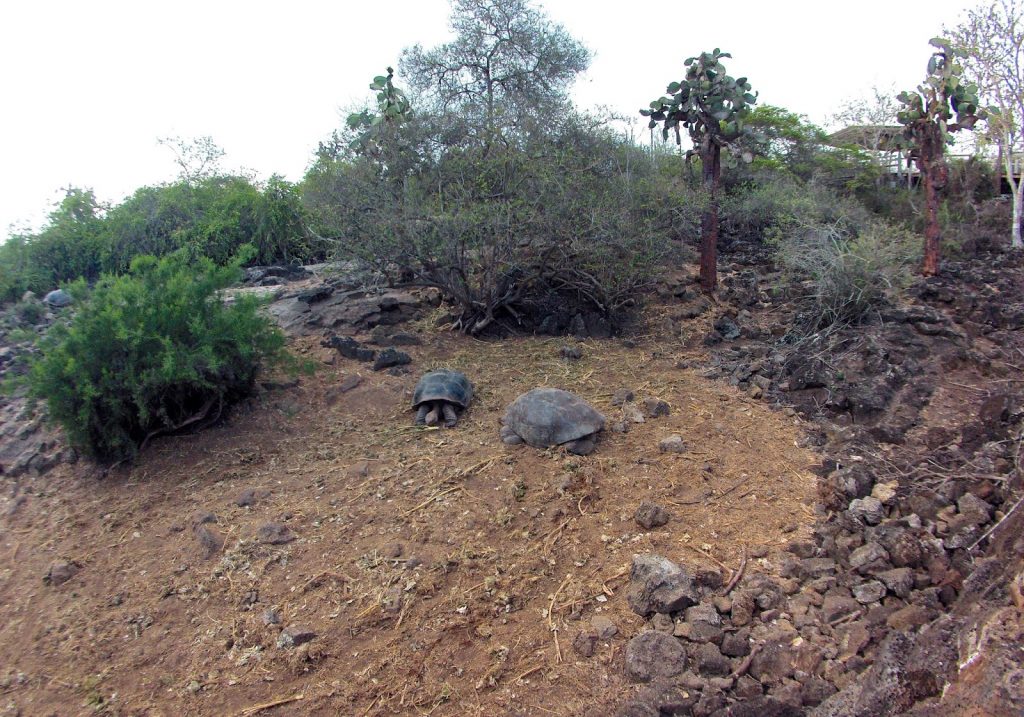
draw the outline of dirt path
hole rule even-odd
[[[225,424],[200,435],[158,439],[137,464],[100,480],[86,465],[61,466],[40,479],[23,479],[19,502],[4,490],[0,528],[0,715],[242,715],[303,714],[568,715],[604,713],[631,688],[622,674],[623,646],[644,622],[627,608],[623,591],[632,554],[655,550],[698,571],[735,567],[746,548],[769,573],[782,545],[811,531],[817,457],[802,447],[799,421],[675,363],[700,354],[613,341],[584,343],[581,361],[559,359],[561,341],[523,340],[488,343],[443,334],[412,350],[414,373],[401,376],[378,374],[340,357],[294,388],[272,391],[240,408]],[[620,387],[669,402],[671,414],[634,425],[628,433],[605,432],[596,452],[587,458],[500,444],[497,421],[514,396],[539,384],[577,391],[613,420],[621,418],[611,396]],[[456,430],[414,429],[408,405],[419,371],[443,365],[464,369],[477,383],[478,397]],[[597,613],[611,618],[620,632],[586,659],[572,649],[574,635]],[[660,503],[673,514],[667,526],[646,532],[633,518],[644,499]],[[42,582],[49,566],[57,559],[77,563],[82,569],[60,586]],[[659,440],[673,433],[685,437],[687,453],[660,453]],[[296,348],[322,362],[334,357],[305,339]],[[340,392],[342,380],[359,373],[363,381],[352,391]]]

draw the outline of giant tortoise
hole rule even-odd
[[[534,447],[543,448],[558,445],[564,446],[569,452],[579,455],[587,455],[595,449],[597,435],[604,427],[605,417],[577,395],[563,390],[550,388],[537,388],[519,396],[508,408],[502,421],[501,436],[503,442],[510,445],[524,442]]]
[[[473,397],[473,386],[464,373],[446,369],[440,369],[423,375],[416,387],[413,398],[413,406],[417,411],[415,424],[435,426],[443,415],[446,427],[454,427],[458,420],[459,412],[467,407]]]

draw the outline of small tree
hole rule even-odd
[[[1024,148],[1024,2],[1020,0],[993,0],[988,4],[968,12],[966,20],[951,33],[953,39],[964,51],[964,70],[979,86],[979,95],[982,101],[992,106],[987,121],[987,137],[998,146],[1000,164],[1011,190],[1013,201],[1011,244],[1014,248],[1024,248],[1021,232],[1021,222],[1024,217],[1024,183],[1014,174],[1014,154]]]
[[[977,106],[977,89],[975,85],[962,83],[962,69],[954,58],[964,55],[962,51],[954,48],[944,39],[934,38],[929,43],[938,50],[929,59],[926,80],[914,91],[902,92],[897,98],[903,107],[897,114],[897,119],[904,127],[901,145],[918,168],[924,185],[926,200],[926,215],[923,275],[932,276],[938,273],[940,236],[940,229],[938,221],[939,193],[945,186],[948,176],[945,154],[946,145],[954,143],[953,134],[962,129],[972,129],[982,115]],[[955,114],[956,122],[951,121]]]
[[[718,200],[721,172],[721,149],[734,147],[734,143],[744,133],[744,121],[749,105],[755,104],[757,96],[750,93],[751,87],[745,77],[735,79],[728,75],[720,59],[732,57],[717,48],[712,52],[689,58],[684,63],[687,69],[684,79],[669,84],[665,96],[652,101],[649,109],[641,110],[641,114],[650,118],[650,129],[661,124],[664,139],[674,132],[677,144],[681,144],[680,126],[686,127],[695,148],[687,153],[687,160],[695,153],[701,158],[704,187],[710,198],[703,216],[700,252],[700,280],[702,291],[713,292],[717,284],[717,243],[719,232]],[[752,155],[736,150],[747,161],[751,161]]]

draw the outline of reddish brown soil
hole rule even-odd
[[[801,446],[800,421],[674,364],[701,354],[663,345],[586,342],[582,361],[568,362],[557,357],[562,342],[526,339],[489,343],[423,330],[428,344],[412,348],[414,373],[396,378],[341,359],[307,340],[296,347],[326,365],[295,388],[268,392],[240,408],[223,424],[200,434],[158,439],[135,464],[102,476],[83,462],[22,483],[21,503],[4,496],[0,556],[0,715],[339,715],[575,715],[608,713],[630,688],[622,672],[623,646],[644,622],[627,608],[623,593],[632,554],[653,550],[697,570],[736,566],[745,548],[769,571],[783,544],[810,531],[816,478],[807,470],[821,459]],[[498,419],[515,395],[539,384],[577,391],[613,419],[612,392],[622,387],[669,402],[672,414],[634,426],[628,434],[605,432],[595,454],[584,458],[499,443]],[[456,430],[414,429],[408,403],[419,371],[440,365],[463,368],[477,383],[478,397]],[[587,659],[571,647],[581,623],[598,613],[612,617],[621,633]],[[668,526],[645,532],[632,518],[641,499],[657,501],[673,513]],[[75,560],[83,569],[67,583],[52,587],[41,580],[51,562]],[[268,521],[286,525],[297,539],[281,546],[260,543],[256,530]],[[206,511],[217,519],[202,526],[224,545],[207,559],[192,524]],[[310,628],[317,638],[297,649],[275,646],[286,626]],[[686,438],[689,453],[659,454],[658,441],[674,432]],[[364,376],[361,386],[345,394],[330,390],[356,371]],[[259,496],[253,506],[239,508],[235,501],[249,488]],[[281,625],[264,624],[267,610],[279,612]]]

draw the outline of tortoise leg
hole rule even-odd
[[[433,427],[437,425],[439,421],[439,407],[438,402],[433,402],[430,404],[430,408],[425,418],[426,425]]]
[[[452,428],[457,424],[458,416],[454,406],[451,403],[445,402],[442,405],[442,411],[445,421],[445,427]]]
[[[523,439],[517,434],[507,425],[502,425],[499,434],[504,444],[509,445],[514,445],[524,443]]]
[[[567,451],[576,455],[585,456],[593,452],[596,446],[596,442],[592,436],[587,436],[564,444]]]
[[[424,403],[419,405],[416,416],[415,423],[417,425],[424,425],[426,420],[427,415],[429,410],[429,404]]]

